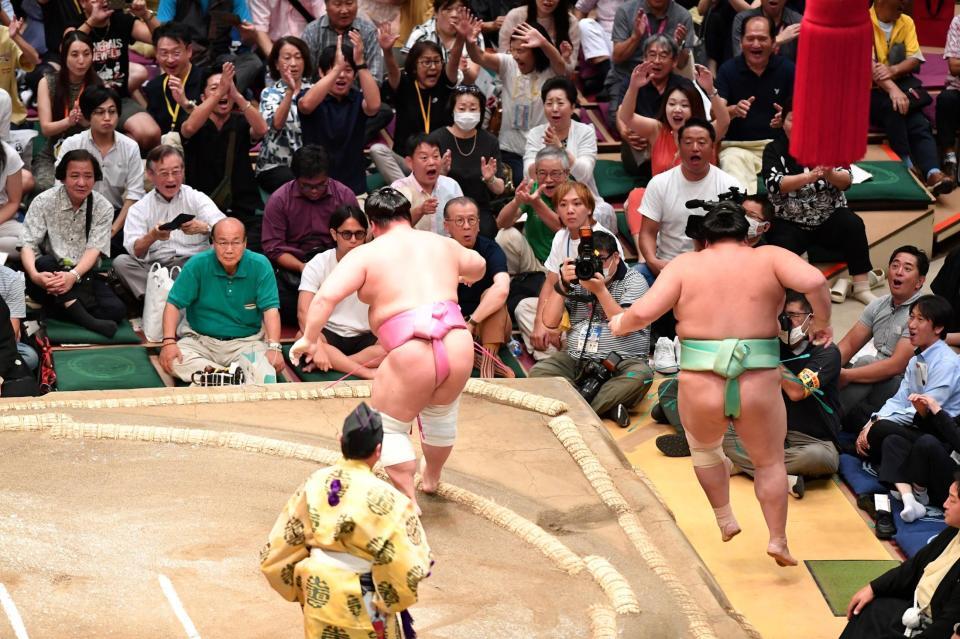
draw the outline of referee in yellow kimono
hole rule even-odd
[[[329,468],[316,471],[290,499],[271,531],[268,543],[261,552],[261,569],[272,587],[286,599],[302,604],[306,639],[413,639],[415,635],[408,609],[417,601],[417,585],[428,575],[432,562],[425,534],[409,498],[373,474],[372,469],[380,457],[383,432],[379,414],[362,403],[346,419],[341,437],[342,459]]]

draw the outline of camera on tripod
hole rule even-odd
[[[616,371],[623,358],[616,352],[611,352],[600,362],[589,360],[575,382],[575,387],[588,404],[593,401],[603,384],[610,380]]]
[[[594,245],[592,228],[587,227],[583,227],[579,229],[579,236],[580,240],[578,248],[578,253],[575,262],[575,273],[577,281],[588,280],[593,278],[595,274],[603,272],[603,263]]]

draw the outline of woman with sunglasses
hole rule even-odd
[[[432,132],[430,138],[436,141],[445,160],[443,165],[446,175],[459,183],[464,194],[476,202],[479,214],[481,235],[491,239],[497,234],[496,219],[491,206],[492,200],[504,193],[505,185],[498,139],[488,132],[480,129],[484,114],[484,97],[477,85],[457,85],[448,105],[454,124]]]
[[[323,350],[317,349],[313,361],[305,366],[305,370],[335,370],[365,379],[372,379],[376,367],[385,354],[384,349],[377,345],[377,338],[371,331],[368,318],[369,307],[358,299],[357,293],[353,293],[337,305],[322,332]],[[344,205],[337,208],[330,219],[330,232],[337,246],[319,254],[308,262],[302,274],[298,302],[297,316],[300,330],[304,330],[307,313],[315,295],[324,281],[347,253],[366,242],[368,229],[368,221],[365,215],[357,206]]]
[[[388,185],[410,173],[405,169],[404,157],[410,154],[409,141],[412,136],[419,133],[429,133],[452,123],[451,112],[445,107],[456,84],[463,46],[455,46],[450,52],[444,65],[444,52],[438,44],[427,40],[416,43],[409,51],[402,71],[397,63],[392,48],[396,38],[391,25],[385,24],[379,26],[379,43],[384,53],[387,81],[395,96],[396,112],[396,121],[393,150],[382,144],[376,144],[371,147],[370,154],[379,172]]]

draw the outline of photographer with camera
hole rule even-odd
[[[541,318],[547,329],[557,331],[563,320],[565,310],[569,315],[566,352],[558,352],[534,366],[530,373],[531,377],[562,377],[570,380],[599,416],[614,419],[622,428],[630,424],[629,408],[642,399],[652,382],[653,373],[645,359],[649,349],[649,328],[615,338],[608,327],[608,318],[620,313],[648,291],[647,283],[640,274],[628,268],[622,260],[616,239],[607,232],[582,227],[576,259],[565,258],[559,273],[559,279],[544,301]]]

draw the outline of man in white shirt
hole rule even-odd
[[[710,163],[716,132],[708,122],[692,117],[678,132],[680,143],[679,147],[680,165],[656,176],[649,182],[639,209],[644,219],[639,234],[639,248],[645,262],[645,276],[655,278],[672,258],[694,249],[692,240],[684,234],[689,215],[706,215],[702,208],[687,209],[686,203],[691,200],[713,201],[733,187],[743,190],[743,186],[733,177]]]
[[[90,128],[64,139],[61,144],[57,161],[72,149],[83,149],[89,151],[100,164],[103,179],[95,183],[94,190],[104,196],[113,206],[115,211],[112,229],[111,255],[117,256],[124,245],[122,231],[127,213],[132,205],[144,196],[144,173],[138,142],[116,130],[121,114],[121,98],[114,90],[103,86],[94,86],[84,91],[80,97],[80,108],[84,118],[90,122]]]
[[[429,139],[426,134],[419,134],[411,138],[411,154],[404,159],[411,170],[411,174],[392,183],[391,186],[401,192],[411,203],[411,216],[414,227],[420,230],[432,231],[444,236],[448,236],[443,224],[442,212],[448,201],[456,197],[462,197],[463,193],[458,183],[453,179],[441,174],[441,167],[444,161],[437,142]]]
[[[165,267],[182,266],[188,258],[210,248],[209,238],[212,226],[225,217],[207,195],[184,184],[184,160],[180,149],[167,145],[160,145],[152,150],[147,158],[147,175],[156,188],[130,208],[123,227],[124,247],[129,254],[116,257],[113,264],[116,273],[127,288],[139,299],[145,294],[148,271],[153,263],[159,263]],[[174,221],[181,215],[194,216],[171,230],[160,229],[161,225]]]

